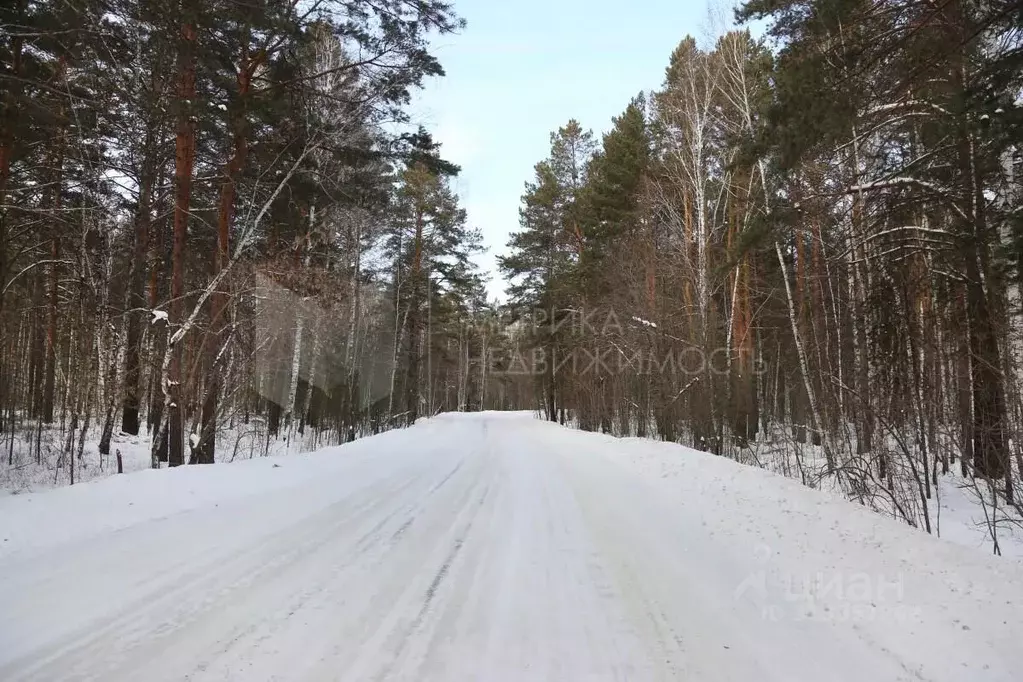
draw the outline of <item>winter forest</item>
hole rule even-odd
[[[0,478],[5,487],[36,476],[61,485],[119,470],[130,448],[152,467],[219,462],[347,442],[446,411],[535,410],[547,419],[607,434],[677,441],[833,491],[931,533],[940,479],[974,490],[995,522],[1023,511],[1023,9],[1019,0],[748,0],[728,16],[734,27],[713,36],[680,36],[657,91],[638,93],[600,135],[571,120],[555,131],[522,196],[518,230],[497,258],[506,300],[487,298],[480,225],[471,224],[453,187],[460,170],[410,112],[412,94],[443,72],[430,41],[471,31],[452,5],[436,0],[175,0],[7,0],[0,9]]]

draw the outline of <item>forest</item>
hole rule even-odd
[[[261,438],[311,431],[331,443],[415,420],[420,412],[468,405],[471,379],[461,358],[472,341],[453,320],[476,314],[484,303],[482,276],[469,259],[481,246],[449,184],[460,169],[442,159],[428,131],[415,127],[407,112],[412,92],[444,71],[429,50],[429,38],[461,30],[462,20],[443,2],[211,2],[87,1],[71,3],[15,1],[0,10],[4,90],[0,152],[0,330],[3,350],[0,395],[7,465],[48,458],[72,480],[90,430],[99,429],[99,455],[108,455],[116,435],[152,435],[152,465],[214,462],[227,445],[217,440],[224,427],[254,423]]]
[[[955,0],[749,0],[738,8],[735,19],[767,26],[762,37],[740,27],[709,40],[685,37],[670,57],[660,90],[635,97],[600,138],[572,120],[551,135],[550,156],[539,162],[522,198],[521,225],[500,262],[514,307],[545,312],[528,318],[518,339],[529,348],[538,408],[551,420],[570,421],[585,429],[677,441],[826,487],[931,533],[940,476],[952,473],[984,495],[992,520],[1002,506],[1019,508],[1021,445],[1021,199],[1023,195],[1023,14],[1020,3]]]
[[[472,28],[441,0],[176,0],[10,0],[0,13],[0,470],[42,466],[54,480],[75,483],[94,440],[101,468],[128,438],[145,444],[152,467],[227,461],[285,438],[309,449],[353,440],[445,411],[521,409],[583,429],[679,442],[826,487],[930,532],[940,476],[956,475],[991,505],[1020,509],[1023,349],[1023,11],[1018,0],[748,0],[735,10],[735,28],[711,37],[680,36],[658,90],[638,94],[600,135],[571,119],[555,132],[521,198],[520,227],[498,258],[508,300],[487,300],[481,236],[453,189],[460,170],[410,112],[412,94],[443,71],[429,41]]]

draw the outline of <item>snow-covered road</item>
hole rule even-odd
[[[445,415],[416,426],[311,455],[123,476],[69,489],[0,499],[0,680],[255,680],[656,680],[759,681],[1019,680],[1023,670],[1023,564],[946,543],[775,476],[674,446],[574,432],[520,415]]]

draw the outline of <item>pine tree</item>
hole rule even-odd
[[[572,120],[551,135],[551,157],[535,166],[535,181],[527,184],[520,212],[521,231],[512,234],[507,255],[499,257],[499,267],[511,281],[508,288],[510,301],[533,327],[530,331],[540,355],[537,362],[528,363],[527,369],[535,374],[540,383],[547,419],[557,420],[562,406],[563,381],[557,376],[556,369],[564,345],[561,340],[564,316],[574,314],[569,307],[577,299],[576,270],[584,251],[585,191],[588,169],[594,147],[591,133],[584,131],[577,121]]]
[[[449,296],[472,290],[471,285],[478,281],[469,260],[480,248],[481,234],[466,224],[466,215],[449,185],[458,168],[443,160],[429,135],[421,131],[413,140],[407,163],[400,175],[392,214],[393,228],[387,242],[388,252],[394,263],[394,294],[397,337],[394,342],[396,351],[402,347],[405,374],[401,393],[405,423],[414,423],[424,406],[430,407],[432,378],[429,366],[424,372],[424,355],[429,360],[432,355],[434,315],[443,318],[447,312],[442,305]],[[428,386],[423,388],[424,373]]]
[[[595,154],[590,164],[585,194],[586,226],[585,233],[584,280],[597,291],[605,292],[614,285],[613,280],[615,269],[609,269],[607,260],[631,238],[636,237],[640,229],[643,183],[650,169],[650,141],[646,126],[643,96],[633,100],[622,115],[613,119],[611,131],[604,135],[601,150]]]

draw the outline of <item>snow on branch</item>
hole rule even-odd
[[[911,231],[921,233],[941,235],[949,235],[950,233],[946,230],[934,228],[929,228],[913,225],[907,225],[887,229],[876,233],[868,237],[866,241],[872,240],[892,234],[907,231]]]
[[[657,328],[657,324],[651,321],[643,319],[639,317],[633,316],[631,319],[634,321],[639,323],[644,326],[652,328]]]
[[[952,115],[948,110],[934,103],[923,100],[907,100],[877,106],[865,112],[863,117],[871,117],[891,112],[896,112],[908,109],[929,109],[943,115]]]
[[[905,176],[867,182],[850,187],[847,194],[870,190],[904,186],[917,186],[939,194],[945,195],[949,194],[947,190],[927,181]]]
[[[952,193],[949,189],[928,181],[908,176],[897,176],[868,182],[852,186],[847,190],[845,194],[853,194],[868,191],[902,187],[917,187],[937,195],[946,200],[949,206],[963,219],[967,219],[966,215],[953,199]]]

